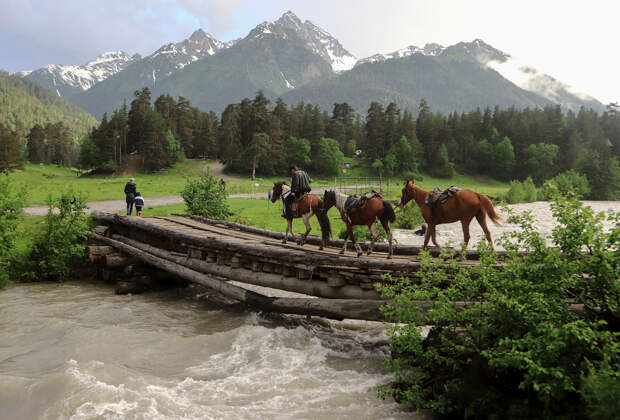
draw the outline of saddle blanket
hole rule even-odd
[[[429,206],[433,207],[444,202],[448,199],[454,196],[457,192],[462,189],[454,186],[451,186],[442,192],[440,188],[436,187],[431,191],[429,193],[426,197],[425,201]]]
[[[371,190],[373,191],[368,192],[361,196],[357,194],[354,194],[348,197],[344,205],[345,212],[350,220],[351,215],[355,213],[361,209],[370,198],[376,197],[383,198],[377,191]]]

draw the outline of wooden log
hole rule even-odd
[[[93,263],[100,263],[104,262],[103,257],[116,251],[114,248],[109,246],[96,246],[94,245],[86,247],[85,253],[87,258]]]
[[[97,234],[105,236],[108,234],[109,227],[107,226],[97,226],[93,229],[96,234]]]
[[[234,241],[230,241],[213,237],[205,237],[179,231],[150,223],[140,218],[96,213],[91,216],[98,220],[142,230],[161,237],[208,248],[216,248],[220,250],[254,256],[274,258],[280,261],[303,264],[310,266],[331,265],[341,265],[363,269],[368,269],[409,272],[418,270],[422,265],[417,261],[408,261],[371,258],[360,258],[307,251],[294,248],[277,248],[268,244],[247,243]]]
[[[340,287],[345,286],[346,282],[343,276],[339,275],[332,274],[328,276],[327,280],[327,284],[331,287]]]
[[[250,284],[326,298],[339,299],[353,299],[376,300],[381,298],[375,290],[363,290],[356,286],[347,285],[339,288],[331,288],[325,281],[307,280],[300,280],[282,275],[250,271],[245,269],[234,269],[230,267],[220,266],[203,261],[172,256],[170,252],[118,235],[112,235],[113,239],[151,254],[187,267],[199,272]]]
[[[241,301],[265,311],[283,313],[317,316],[335,319],[343,319],[347,318],[380,321],[385,319],[379,309],[385,301],[375,300],[342,299],[302,298],[288,298],[268,297],[214,278],[176,263],[156,256],[121,242],[101,236],[97,236],[98,240],[111,245],[123,252],[138,258],[149,264],[161,269],[172,272],[190,281],[210,287],[229,297]]]
[[[136,262],[135,258],[128,257],[118,254],[109,254],[104,257],[105,265],[108,269],[117,270],[122,270],[127,266],[135,263]]]
[[[230,260],[230,266],[234,268],[239,268],[240,266],[240,259],[238,255],[233,255]]]
[[[188,249],[188,254],[187,254],[189,258],[203,259],[203,250],[198,248],[190,247]]]

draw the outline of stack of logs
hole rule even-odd
[[[97,277],[107,283],[116,284],[115,292],[118,294],[136,294],[148,291],[158,290],[173,287],[180,287],[185,286],[187,282],[172,274],[164,271],[158,270],[141,262],[136,258],[124,255],[117,251],[114,247],[105,245],[94,245],[86,247],[86,258],[97,267]]]

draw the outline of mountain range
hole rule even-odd
[[[130,102],[136,90],[147,87],[152,91],[153,99],[161,94],[185,97],[201,109],[221,112],[226,105],[254,95],[261,89],[270,100],[281,96],[289,105],[304,102],[318,105],[329,111],[336,102],[347,102],[363,115],[371,101],[386,103],[396,102],[400,107],[415,111],[421,99],[425,99],[433,111],[448,112],[498,105],[502,107],[515,106],[520,108],[558,104],[564,109],[576,110],[583,106],[600,111],[604,110],[603,104],[589,96],[575,92],[567,85],[531,67],[517,62],[509,55],[478,39],[446,47],[431,43],[421,48],[413,45],[388,54],[378,54],[358,60],[327,32],[308,20],[303,22],[290,10],[273,22],[263,22],[250,31],[246,37],[225,43],[199,29],[182,42],[166,44],[147,57],[131,56],[122,52],[107,52],[83,66],[64,66],[50,65],[34,71],[18,73],[45,86],[99,118],[103,114],[119,107],[124,100]]]

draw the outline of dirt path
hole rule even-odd
[[[210,161],[205,164],[205,166],[209,167],[214,175],[218,178],[222,178],[226,181],[243,181],[242,179],[234,177],[232,177],[228,175],[223,172],[224,166],[222,163],[215,161]]]
[[[105,201],[97,201],[87,203],[89,212],[98,211],[114,213],[124,210],[126,206],[125,200],[107,200]],[[162,196],[164,197],[148,198],[146,200],[146,209],[153,207],[183,203],[183,200],[181,196]],[[23,209],[28,216],[43,216],[47,213],[48,207],[46,206],[37,206],[35,207],[30,207]],[[229,195],[229,198],[267,199],[267,192],[263,190],[263,192],[251,194],[233,194]],[[330,187],[325,187],[312,190],[314,194],[322,195],[326,189],[330,189]]]

